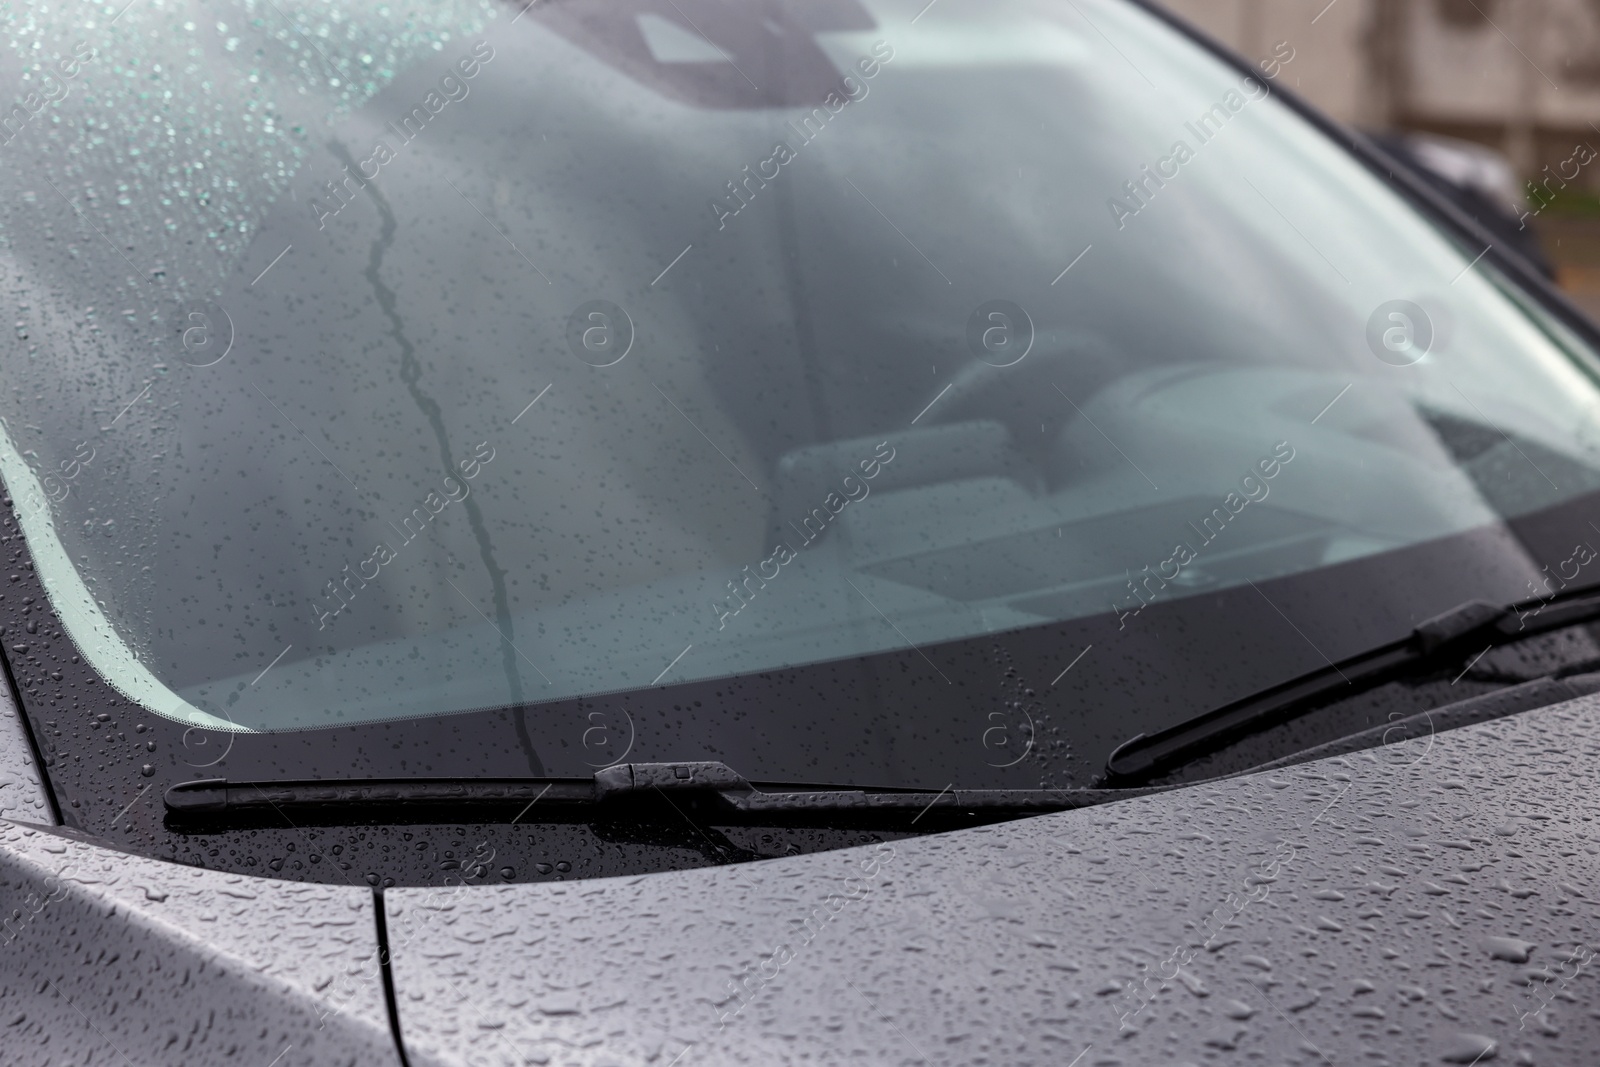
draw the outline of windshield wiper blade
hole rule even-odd
[[[380,822],[460,821],[464,816],[480,822],[574,820],[653,817],[681,819],[686,812],[708,821],[761,825],[870,825],[921,830],[1083,807],[1152,791],[1089,789],[1049,790],[957,789],[940,790],[751,782],[720,761],[692,761],[680,763],[628,763],[602,769],[589,778],[324,780],[243,782],[215,779],[179,783],[165,791],[167,814],[182,821],[225,822],[276,817],[298,822],[304,819],[361,816]],[[674,805],[648,805],[656,792],[676,795]]]
[[[475,778],[411,778],[260,781],[199,780],[171,786],[165,794],[166,808],[175,815],[196,815],[336,808],[499,808],[540,803],[547,809],[586,810],[652,789],[677,791],[710,792],[751,786],[739,774],[718,761],[623,764],[605,768],[588,777]]]
[[[1292,719],[1346,694],[1351,694],[1482,644],[1485,651],[1496,644],[1576,621],[1580,612],[1594,613],[1600,606],[1591,601],[1555,608],[1555,614],[1532,627],[1524,627],[1517,610],[1474,599],[1417,625],[1409,636],[1308,673],[1151,734],[1139,734],[1118,746],[1108,758],[1105,773],[1097,784],[1105,787],[1124,788],[1145,783],[1248,736]]]
[[[180,783],[167,789],[164,799],[168,813],[178,816],[208,817],[327,808],[499,807],[536,801],[564,809],[593,803],[593,781],[583,778],[473,779],[419,779],[296,780],[254,782],[211,779]]]

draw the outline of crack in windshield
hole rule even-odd
[[[364,274],[371,285],[384,316],[389,320],[389,333],[401,350],[399,376],[433,432],[446,471],[458,470],[439,403],[419,386],[423,371],[411,340],[406,336],[393,291],[386,286],[380,276],[383,259],[399,228],[389,204],[374,185],[365,187],[381,217],[381,230],[373,242]],[[503,568],[495,561],[492,540],[475,497],[467,496],[462,502],[482,560],[492,586],[496,629],[501,639],[502,658],[518,737],[532,775],[541,776],[546,773],[527,726],[524,693],[514,645],[514,626]],[[356,165],[344,143],[334,140],[327,146],[347,167]]]

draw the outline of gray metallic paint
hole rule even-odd
[[[1589,697],[1398,744],[1096,808],[889,844],[747,865],[572,883],[387,890],[384,899],[401,1026],[412,1066],[466,1064],[915,1063],[965,1064],[1476,1063],[1590,1064],[1600,1042],[1592,947],[1600,938],[1600,809],[1591,798],[1600,748],[1600,697]],[[42,828],[0,822],[0,897],[6,965],[0,981],[0,1062],[21,1063],[361,1065],[397,1062],[378,973],[376,916],[369,891],[213,873],[131,856]]]
[[[361,1067],[398,1064],[376,959],[379,945],[371,890],[289,882],[206,871],[117,852],[34,827],[0,821],[0,954],[0,1064],[11,1065],[102,1064],[154,1067],[225,1064],[241,1067]]]
[[[390,926],[414,932],[391,946],[401,1027],[412,1064],[754,1064],[859,1062],[1015,1065],[1469,1063],[1593,1064],[1600,1046],[1600,1001],[1587,948],[1600,942],[1600,808],[1593,799],[1600,745],[1600,698],[1583,699],[1380,748],[1096,808],[895,843],[870,877],[861,868],[873,848],[643,877],[463,890],[443,899],[418,888],[385,893]],[[1141,1008],[1128,987],[1147,978],[1150,1002]]]
[[[33,757],[30,742],[24,731],[21,712],[5,679],[0,676],[0,819],[21,822],[51,824],[55,822],[42,779]]]

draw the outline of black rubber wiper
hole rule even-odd
[[[1108,758],[1105,773],[1095,784],[1119,790],[1144,784],[1248,736],[1266,730],[1346,696],[1405,675],[1486,651],[1491,647],[1600,616],[1600,594],[1587,592],[1564,601],[1536,602],[1537,608],[1507,607],[1471,600],[1418,625],[1407,637],[1313,671],[1152,734],[1139,734],[1118,746]]]
[[[680,819],[685,815],[720,824],[875,827],[932,830],[1093,805],[1141,793],[1147,790],[928,790],[751,782],[720,761],[633,763],[604,768],[589,778],[467,779],[394,779],[239,782],[217,779],[181,783],[166,790],[165,803],[169,817],[187,823],[366,821],[385,823],[591,821],[597,819]],[[658,794],[668,794],[673,804],[661,804]]]

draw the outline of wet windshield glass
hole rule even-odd
[[[5,63],[20,100],[5,121],[0,219],[15,332],[5,348],[0,465],[46,587],[77,649],[126,697],[178,720],[279,731],[429,715],[732,676],[914,647],[947,685],[939,644],[1100,614],[1124,625],[1148,604],[1320,569],[1487,526],[1600,488],[1591,358],[1467,247],[1437,229],[1280,102],[1275,85],[1297,61],[1288,44],[1247,78],[1131,5],[1113,0],[949,2],[924,19],[916,2],[547,1],[534,8],[458,2],[400,20],[375,7],[144,5],[90,24],[26,5]],[[1479,593],[1515,598],[1541,566],[1506,546]]]

